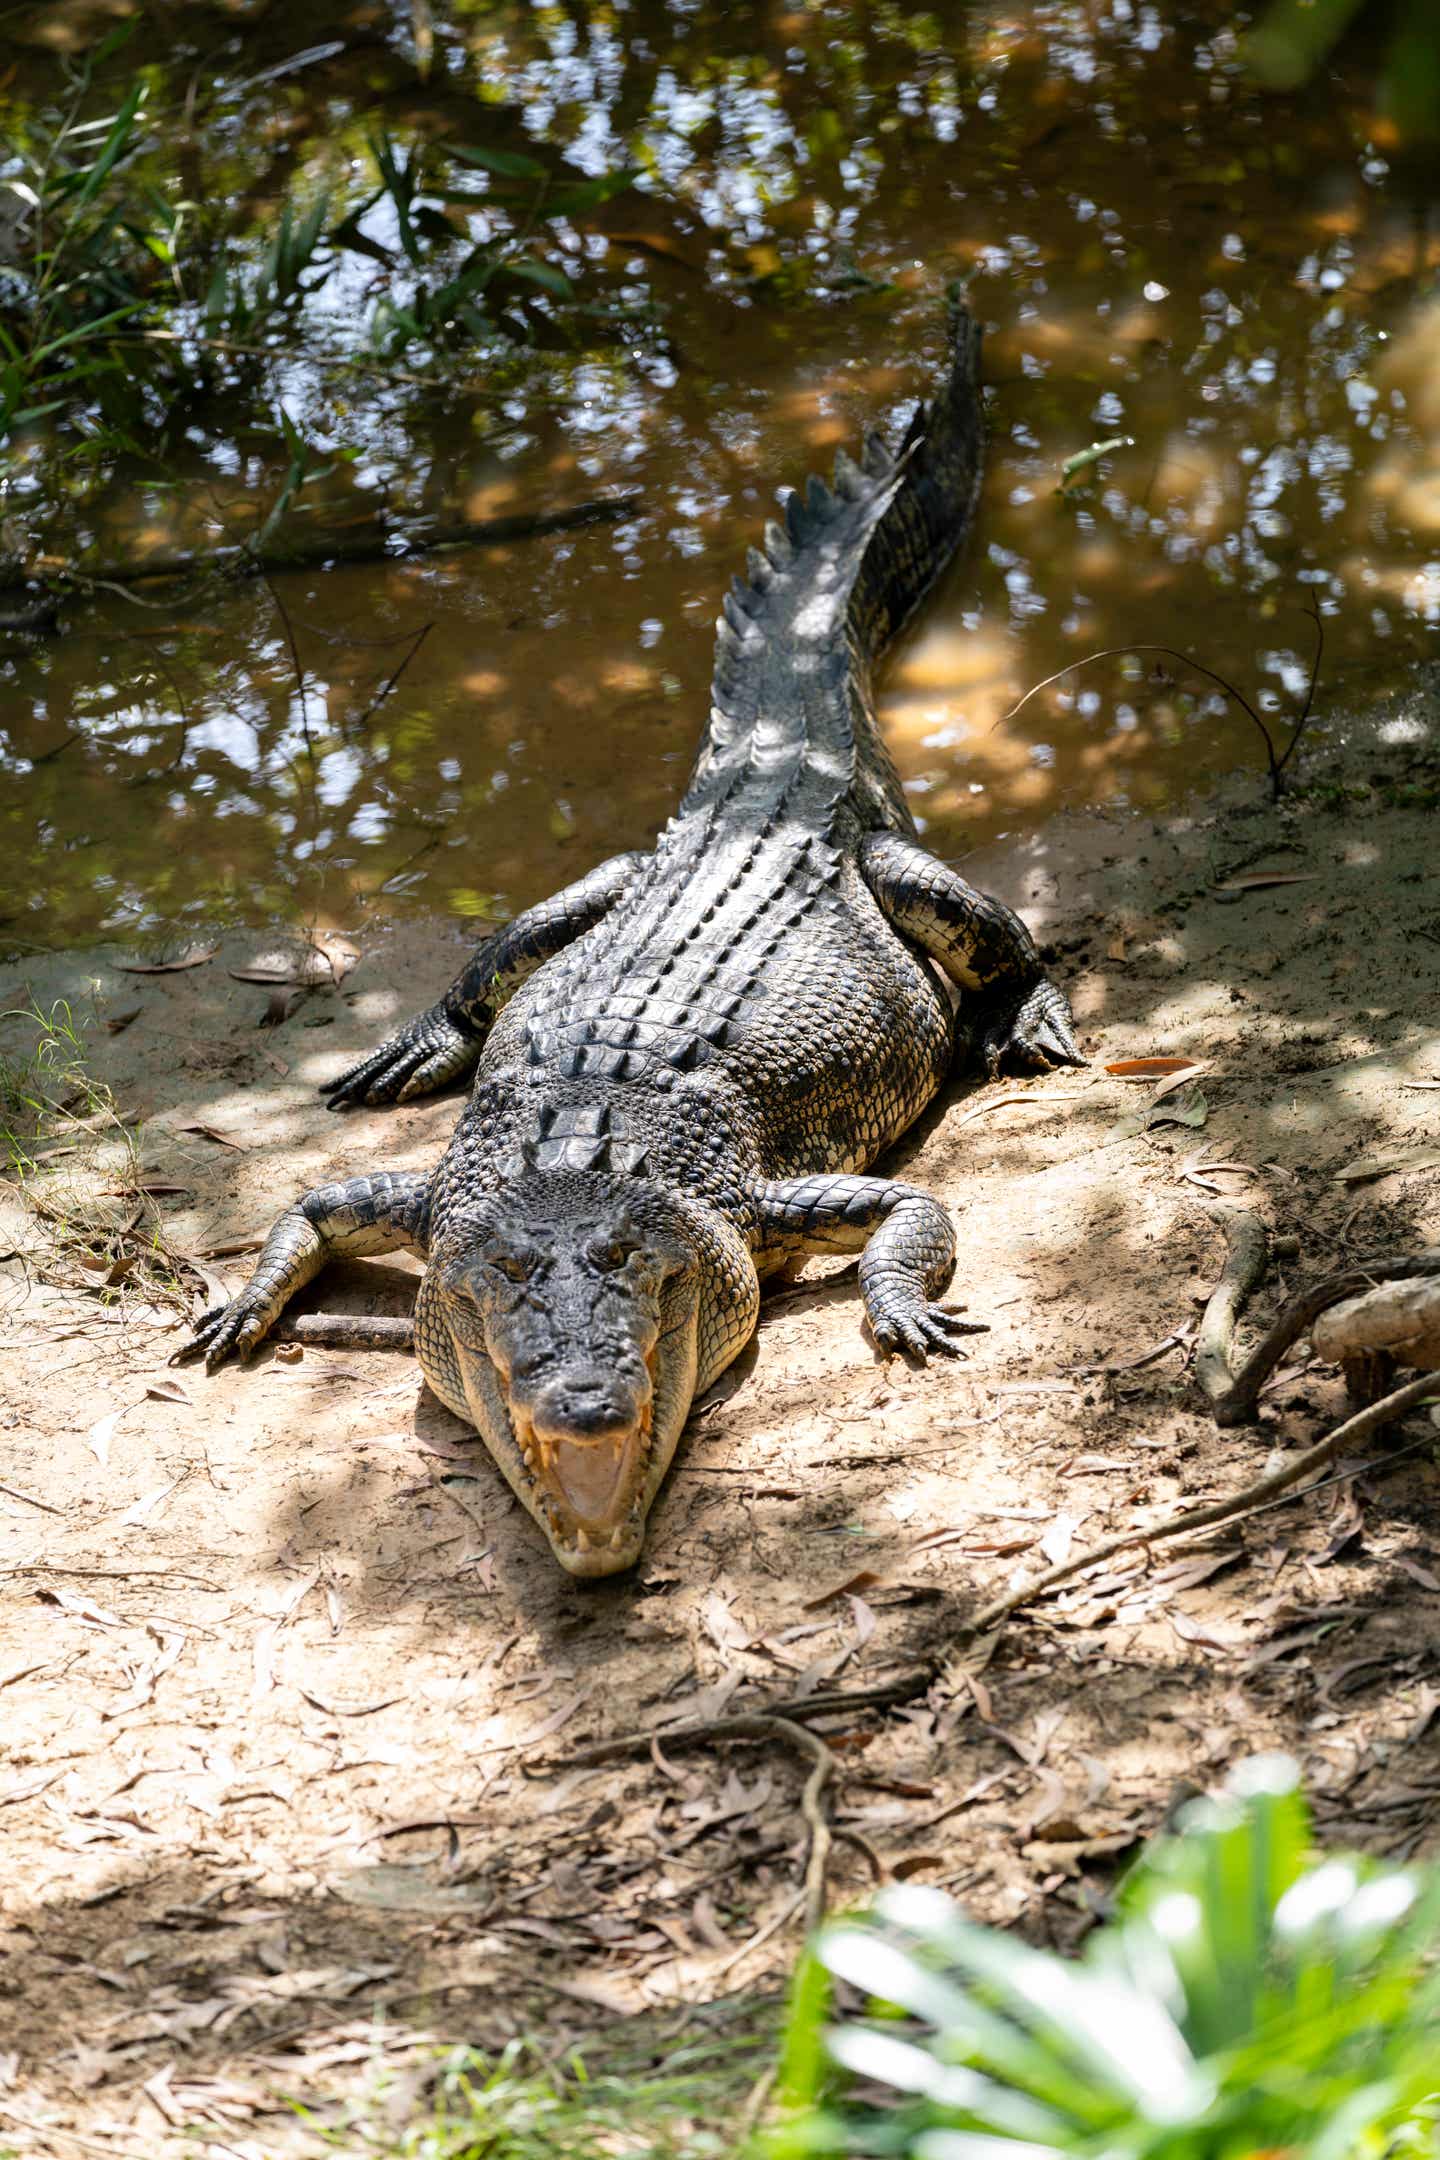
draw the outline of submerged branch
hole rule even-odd
[[[642,498],[636,492],[595,498],[553,510],[483,519],[458,519],[417,529],[376,524],[342,536],[324,532],[296,534],[258,549],[242,544],[218,548],[210,555],[188,551],[147,556],[136,561],[74,567],[43,558],[12,572],[0,587],[0,593],[20,587],[80,588],[104,582],[121,585],[191,576],[209,571],[237,578],[281,574],[292,570],[389,560],[398,563],[445,548],[497,546],[596,524],[618,522],[633,514]],[[38,619],[30,627],[44,627]]]

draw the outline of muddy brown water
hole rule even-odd
[[[70,606],[61,636],[0,660],[6,777],[0,908],[14,950],[108,937],[153,942],[208,923],[281,921],[358,929],[377,913],[502,917],[657,829],[679,793],[706,711],[712,623],[721,589],[784,490],[875,421],[895,428],[942,358],[942,292],[959,277],[986,326],[991,458],[976,534],[885,679],[882,716],[930,845],[956,859],[1063,804],[1159,806],[1208,774],[1259,757],[1257,732],[1234,707],[1166,663],[1100,661],[1010,711],[1023,692],[1088,653],[1141,640],[1178,647],[1234,681],[1275,724],[1303,695],[1319,604],[1326,638],[1316,717],[1359,687],[1381,689],[1432,647],[1440,612],[1440,304],[1431,296],[1440,243],[1433,177],[1398,155],[1375,111],[1363,51],[1284,102],[1263,97],[1242,73],[1231,8],[999,3],[912,17],[833,4],[751,9],[650,1],[626,10],[435,7],[431,48],[417,53],[407,11],[325,5],[155,10],[124,63],[149,66],[156,112],[179,108],[193,79],[223,92],[214,172],[161,127],[149,155],[176,160],[185,186],[254,190],[255,227],[362,157],[373,124],[563,146],[582,175],[634,160],[645,178],[574,230],[636,312],[637,331],[499,379],[477,361],[405,362],[440,388],[320,368],[386,273],[348,256],[299,318],[278,395],[319,447],[351,453],[308,498],[312,523],[497,514],[635,489],[639,511],[620,525],[195,593],[156,584]],[[167,471],[132,466],[89,495],[71,476],[53,506],[52,539],[115,560],[233,540],[279,486],[272,442],[190,429]],[[47,96],[48,71],[104,27],[97,10],[69,0],[10,19],[15,96]],[[33,520],[45,466],[38,452],[11,468],[6,507]],[[1116,437],[1121,444],[1058,492],[1067,459]],[[373,699],[428,624],[397,685]]]

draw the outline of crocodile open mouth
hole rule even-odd
[[[613,1572],[628,1566],[636,1555],[643,1532],[654,1408],[652,1396],[641,1405],[633,1422],[595,1433],[540,1426],[516,1404],[510,1404],[511,1429],[537,1512],[557,1556],[571,1572],[588,1575]]]

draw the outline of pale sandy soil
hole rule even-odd
[[[1440,901],[1436,872],[1437,700],[1417,692],[1311,766],[1337,785],[1277,814],[1249,778],[1186,815],[1066,817],[965,867],[1025,910],[1072,990],[1090,1070],[956,1092],[897,1162],[951,1202],[963,1224],[957,1293],[989,1328],[957,1367],[914,1373],[872,1352],[849,1275],[778,1295],[749,1354],[696,1413],[634,1576],[588,1589],[565,1580],[477,1447],[393,1354],[265,1350],[249,1370],[170,1372],[179,1321],[127,1281],[102,1290],[53,1213],[132,1219],[120,1152],[78,1133],[0,1213],[5,1350],[0,1477],[4,1604],[0,1633],[0,2145],[28,2155],[319,2152],[285,2096],[331,2110],[439,2037],[485,2043],[660,2008],[670,2017],[776,1982],[796,1950],[803,1761],[765,1746],[718,1746],[601,1769],[562,1764],[588,1738],[827,1688],[863,1690],[936,1651],[1014,1572],[1257,1475],[1272,1449],[1323,1434],[1342,1408],[1334,1372],[1291,1370],[1256,1429],[1217,1436],[1174,1349],[1128,1373],[1075,1371],[1136,1356],[1193,1321],[1224,1254],[1209,1195],[1185,1167],[1229,1163],[1210,1182],[1259,1208],[1289,1251],[1255,1305],[1261,1322],[1295,1282],[1350,1258],[1440,1241],[1440,1091]],[[960,1673],[902,1711],[822,1719],[840,1759],[832,1897],[846,1900],[891,1869],[953,1886],[978,1915],[1067,1941],[1178,1791],[1261,1746],[1300,1754],[1326,1835],[1401,1853],[1433,1849],[1440,1820],[1440,1546],[1433,1461],[1423,1450],[1186,1546],[1137,1554],[1005,1627],[973,1686]],[[459,930],[358,931],[359,966],[262,1032],[266,990],[230,979],[267,941],[230,935],[208,965],[149,978],[119,973],[115,951],[13,959],[0,987],[70,1001],[120,1110],[144,1118],[140,1156],[168,1247],[232,1284],[247,1262],[204,1255],[255,1235],[305,1186],[366,1168],[431,1164],[456,1116],[455,1098],[339,1119],[319,1108],[314,1087],[445,983],[460,960]],[[1157,1053],[1202,1058],[1203,1125],[1144,1124],[1152,1090],[1104,1074],[1106,1061]],[[372,1263],[316,1288],[311,1304],[402,1310],[412,1286],[404,1267]],[[1226,898],[1212,887],[1261,868],[1304,878]],[[1402,1159],[1387,1175],[1346,1182],[1339,1173],[1380,1151]]]

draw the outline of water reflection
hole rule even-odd
[[[987,324],[992,450],[980,531],[887,683],[885,720],[931,844],[951,856],[1058,803],[1162,802],[1199,775],[1254,757],[1245,721],[1200,686],[1110,662],[1068,677],[1004,720],[1025,688],[1097,648],[1143,639],[1193,651],[1274,713],[1304,692],[1311,594],[1326,613],[1328,688],[1415,658],[1440,618],[1440,387],[1433,368],[1440,219],[1422,176],[1389,164],[1360,74],[1266,99],[1239,74],[1232,10],[1034,0],[925,15],[812,1],[780,7],[435,5],[428,67],[411,47],[408,10],[302,1],[251,20],[214,6],[175,6],[152,46],[156,111],[179,111],[195,78],[216,97],[204,154],[180,133],[148,152],[173,187],[207,186],[251,205],[257,249],[282,191],[368,189],[367,136],[558,146],[578,175],[639,168],[639,188],[556,227],[555,247],[601,279],[593,345],[518,354],[478,347],[473,367],[409,352],[400,380],[316,366],[314,351],[352,350],[380,291],[406,292],[395,232],[374,214],[309,303],[274,388],[312,441],[343,458],[306,513],[330,529],[391,512],[478,517],[638,485],[641,514],[610,530],[277,580],[304,663],[301,689],[274,599],[261,584],[194,605],[148,588],[149,613],[104,590],[40,651],[5,658],[3,910],[15,939],[43,942],[227,915],[355,922],[360,907],[503,914],[657,828],[677,795],[707,703],[710,627],[721,586],[783,487],[921,388],[940,360],[940,293],[958,276]],[[58,553],[92,539],[111,559],[235,537],[279,487],[272,440],[225,433],[202,411],[173,434],[172,472],[120,470],[107,494],[71,481],[58,502],[40,460],[11,475],[7,511],[44,527]],[[51,96],[42,50],[98,34],[95,11],[67,0],[23,18],[13,96]],[[1059,488],[1065,461],[1101,437],[1123,444]],[[409,638],[433,626],[394,690],[369,710]],[[471,239],[488,212],[482,173],[461,216]]]

